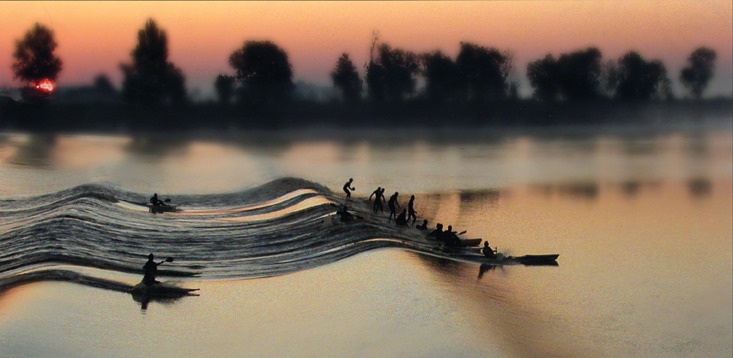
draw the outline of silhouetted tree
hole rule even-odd
[[[116,91],[110,80],[105,74],[100,74],[96,76],[95,77],[93,81],[93,85],[96,90],[106,92],[112,92]]]
[[[464,95],[466,99],[477,101],[505,99],[507,96],[510,85],[508,79],[512,68],[512,56],[506,52],[501,52],[494,48],[487,48],[474,44],[466,42],[462,42],[459,54],[456,59],[456,64],[462,80]]]
[[[292,71],[286,52],[270,41],[246,41],[241,48],[233,52],[229,58],[229,65],[236,70],[236,77],[241,85],[240,95],[252,102],[269,104],[276,103],[289,99],[293,90]]]
[[[37,22],[30,31],[27,32],[22,40],[17,40],[14,55],[13,53],[14,61],[12,67],[15,79],[20,79],[27,82],[26,87],[22,92],[24,100],[36,101],[44,98],[51,92],[38,90],[34,87],[43,79],[55,81],[62,68],[63,64],[62,60],[54,54],[57,44],[54,38],[53,31]]]
[[[692,52],[688,59],[689,65],[681,70],[680,79],[683,85],[688,88],[693,97],[699,99],[706,88],[710,79],[712,78],[714,70],[714,64],[716,57],[716,52],[710,48],[701,47]]]
[[[530,83],[534,90],[534,96],[543,101],[553,101],[557,99],[559,92],[561,78],[560,80],[558,64],[554,57],[551,54],[547,54],[544,58],[531,62],[527,66],[527,76]]]
[[[168,101],[179,104],[186,102],[185,78],[181,70],[168,60],[168,45],[167,36],[164,30],[160,29],[152,19],[148,19],[145,25],[138,33],[138,44],[131,52],[132,64],[124,64],[120,66],[124,76],[122,87],[124,97],[131,103],[150,105],[158,105],[163,102]]]
[[[225,104],[229,104],[234,93],[235,78],[232,76],[221,74],[216,77],[214,85],[220,103]]]
[[[415,90],[416,80],[415,76],[418,72],[419,66],[417,57],[414,53],[397,48],[393,49],[388,44],[382,44],[377,47],[377,54],[371,58],[366,71],[366,78],[368,89],[368,94],[371,99],[377,101],[398,101],[402,100],[407,96],[413,94]]]
[[[439,51],[434,52],[421,55],[422,71],[426,81],[425,90],[426,97],[432,101],[436,101],[441,102],[455,100],[460,82],[458,68],[453,60]]]
[[[601,84],[602,67],[601,63],[602,55],[598,49],[593,47],[585,50],[578,51],[567,54],[562,54],[557,61],[558,71],[558,81],[560,93],[564,99],[571,101],[596,99],[600,96]]]
[[[670,83],[665,66],[659,60],[647,61],[637,52],[632,51],[619,58],[616,65],[608,69],[609,84],[611,91],[615,93],[615,98],[626,100],[648,100],[652,98],[669,98],[671,94],[671,88]]]
[[[353,102],[357,101],[361,98],[363,82],[348,54],[344,53],[339,57],[336,67],[331,73],[331,78],[335,87],[340,90],[344,99],[349,102]]]

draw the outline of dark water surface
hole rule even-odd
[[[733,349],[733,131],[723,130],[687,130],[643,133],[519,135],[480,140],[281,140],[274,141],[148,140],[99,136],[0,135],[0,356],[405,356],[592,356],[731,356]],[[467,231],[464,237],[481,237],[509,255],[559,253],[559,267],[491,266],[437,257],[432,244],[413,229],[399,229],[387,223],[386,214],[372,215],[364,200],[378,185],[399,193],[403,207],[414,193],[419,217]],[[177,259],[166,266],[161,279],[200,289],[199,296],[149,303],[145,309],[125,291],[140,280],[138,271],[150,251]],[[341,186],[351,176],[357,188],[352,206],[363,219],[348,225],[332,221],[334,205],[343,201]],[[141,205],[155,191],[185,211],[152,215]]]

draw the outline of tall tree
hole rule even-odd
[[[145,25],[138,33],[138,43],[131,53],[132,63],[120,65],[124,76],[123,83],[123,94],[127,100],[133,103],[148,105],[157,105],[168,101],[178,104],[186,102],[185,78],[181,70],[168,60],[169,55],[167,34],[152,19],[148,19]]]
[[[610,68],[609,80],[611,85],[611,89],[615,94],[615,98],[626,100],[648,100],[654,98],[667,98],[671,95],[670,84],[666,69],[662,62],[657,60],[647,61],[637,52],[631,51],[619,58],[616,66]]]
[[[15,78],[27,82],[26,87],[23,92],[24,99],[29,100],[35,100],[43,98],[51,92],[53,88],[42,90],[37,89],[39,83],[43,80],[55,81],[63,66],[62,60],[54,54],[57,44],[54,37],[53,31],[43,25],[36,23],[31,30],[29,30],[21,40],[16,41],[15,51],[13,55],[14,59],[12,66]]]
[[[294,87],[292,80],[293,72],[286,52],[270,41],[246,41],[241,48],[233,52],[229,58],[229,64],[236,72],[236,78],[241,85],[240,94],[249,100],[256,103],[271,104],[281,102],[290,98]]]
[[[416,84],[416,76],[419,70],[418,58],[414,53],[400,49],[391,47],[387,44],[382,44],[377,47],[377,54],[372,58],[367,66],[367,71],[366,78],[369,97],[373,100],[400,101],[406,97],[414,93]]]
[[[716,51],[705,47],[700,47],[691,53],[688,59],[688,66],[682,69],[680,75],[680,79],[683,85],[688,88],[694,98],[699,99],[706,88],[713,75],[716,56]]]
[[[216,77],[214,85],[220,103],[225,104],[230,104],[234,91],[235,78],[232,76],[221,74]]]
[[[426,81],[425,88],[426,97],[432,101],[442,102],[456,99],[459,83],[459,74],[458,69],[454,61],[440,51],[434,51],[434,52],[421,55],[422,71]]]
[[[547,54],[544,58],[531,62],[527,66],[527,76],[530,83],[534,90],[534,96],[538,99],[548,102],[555,101],[558,96],[560,88],[560,83],[558,63],[551,54]]]
[[[361,97],[363,86],[363,82],[358,73],[356,68],[347,53],[343,53],[339,58],[337,62],[336,67],[331,73],[331,78],[335,87],[340,90],[344,99],[349,102],[357,102]]]
[[[571,101],[586,100],[590,100],[598,98],[601,92],[602,61],[602,53],[596,48],[592,47],[587,49],[566,54],[562,54],[557,61],[558,69],[558,81],[561,95],[567,100]]]
[[[512,69],[512,57],[509,53],[500,51],[494,48],[488,48],[471,43],[466,42],[462,42],[459,54],[456,59],[456,64],[461,75],[465,97],[470,100],[479,101],[503,99],[507,97],[510,85],[508,79]]]

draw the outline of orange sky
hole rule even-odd
[[[294,69],[295,79],[324,84],[331,83],[328,76],[341,52],[348,52],[361,71],[367,56],[372,31],[378,30],[382,40],[395,46],[418,52],[440,49],[455,57],[460,40],[513,51],[519,77],[524,77],[526,63],[550,53],[556,54],[593,45],[600,47],[605,59],[616,58],[626,51],[634,49],[646,57],[662,59],[675,82],[687,55],[699,45],[713,47],[718,53],[718,71],[710,92],[730,95],[733,90],[733,49],[733,6],[730,0],[692,1],[599,1],[531,1],[405,2],[168,2],[0,2],[0,16],[3,25],[0,34],[0,87],[17,85],[10,69],[13,45],[36,21],[46,25],[55,31],[64,68],[58,81],[60,85],[89,83],[96,74],[106,73],[118,84],[120,79],[119,63],[129,61],[129,53],[135,44],[137,32],[150,16],[168,33],[171,60],[185,72],[189,89],[211,90],[214,77],[220,73],[234,73],[227,63],[228,56],[246,40],[272,40],[287,51]]]

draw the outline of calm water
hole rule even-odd
[[[733,350],[733,130],[725,127],[657,132],[569,133],[438,140],[359,139],[321,140],[294,139],[190,140],[184,139],[146,140],[100,136],[0,136],[0,269],[0,349],[0,357],[93,356],[490,356],[501,357],[732,356]],[[482,270],[481,265],[425,255],[413,230],[403,231],[387,225],[386,216],[369,216],[357,226],[329,225],[327,218],[347,178],[355,178],[356,194],[361,200],[379,185],[400,193],[402,205],[415,193],[418,215],[466,231],[465,237],[482,237],[507,254],[560,253],[557,267],[508,266]],[[150,250],[177,257],[167,278],[200,289],[200,295],[167,302],[151,302],[146,308],[106,282],[134,285],[140,278],[135,272]],[[155,192],[172,199],[187,211],[153,216],[135,204]],[[94,283],[51,282],[42,272],[70,272]],[[9,285],[31,274],[41,275],[41,282]]]

